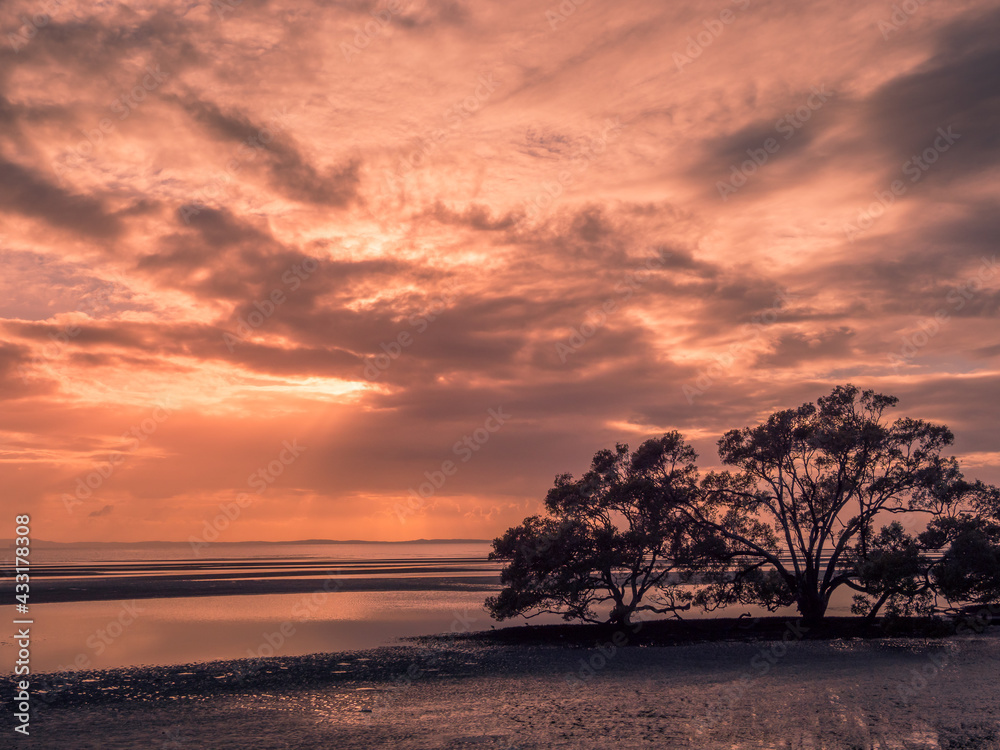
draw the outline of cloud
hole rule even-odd
[[[20,165],[0,157],[0,208],[6,212],[41,221],[46,225],[66,233],[82,233],[99,240],[110,240],[120,235],[123,230],[122,221],[107,209],[105,201],[98,197],[75,194],[61,188],[40,175]]]
[[[556,473],[583,470],[595,450],[676,428],[686,432],[710,467],[719,435],[850,382],[901,396],[901,412],[951,424],[980,477],[998,480],[995,392],[1000,276],[989,272],[995,251],[1000,12],[983,2],[922,6],[886,38],[878,25],[890,11],[858,1],[827,8],[773,2],[731,3],[735,19],[722,25],[717,2],[581,4],[554,23],[537,4],[411,3],[380,25],[365,3],[245,2],[221,13],[210,5],[143,7],[63,4],[22,48],[0,47],[0,383],[6,451],[0,478],[59,539],[108,532],[67,514],[59,499],[163,403],[172,410],[103,487],[91,516],[115,514],[117,534],[184,540],[290,438],[310,447],[231,530],[231,537],[491,537],[536,508]],[[434,506],[401,524],[390,509],[497,406],[515,415],[436,496]],[[770,139],[780,145],[724,201],[717,187]],[[950,127],[961,136],[923,169],[903,171]],[[165,75],[153,89],[141,83],[155,66]],[[699,47],[680,69],[673,56]],[[36,11],[24,1],[8,17]]]

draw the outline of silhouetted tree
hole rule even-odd
[[[715,604],[758,603],[771,610],[794,603],[808,621],[823,618],[833,592],[844,585],[856,591],[855,611],[873,616],[887,603],[896,612],[911,611],[935,592],[929,552],[959,539],[958,533],[912,537],[899,523],[885,523],[897,515],[905,515],[909,526],[945,518],[971,518],[997,489],[963,480],[954,459],[942,457],[940,451],[954,441],[947,427],[905,417],[888,424],[882,415],[898,402],[897,398],[842,385],[815,403],[774,413],[760,426],[729,431],[718,443],[722,462],[738,469],[709,474],[702,484],[700,498],[688,507],[693,520],[726,538],[732,570],[699,595]],[[945,565],[936,575],[942,581],[953,581]],[[961,555],[960,547],[947,554]]]
[[[931,562],[925,553],[925,549],[914,536],[906,533],[903,526],[897,521],[892,521],[875,535],[863,558],[851,553],[845,557],[857,574],[857,579],[853,584],[861,593],[855,594],[852,611],[872,619],[884,608],[886,613],[895,616],[908,616],[926,612],[931,604],[932,594],[928,572]]]
[[[972,484],[959,483],[958,491],[967,496],[971,496],[970,509],[956,515],[946,515],[933,520],[926,531],[917,540],[928,549],[940,549],[948,545],[942,557],[933,561],[929,567],[927,583],[934,593],[953,603],[967,605],[1000,602],[1000,489],[978,483]]]
[[[590,470],[578,480],[567,474],[558,476],[545,501],[548,517],[532,516],[494,541],[490,559],[506,561],[501,577],[504,589],[485,603],[494,618],[501,620],[518,615],[532,617],[543,612],[556,612],[565,618],[627,626],[636,612],[675,613],[690,608],[693,592],[683,585],[702,559],[707,559],[719,548],[720,540],[706,527],[693,525],[681,508],[695,502],[699,490],[695,454],[676,431],[645,443],[631,456],[627,445],[618,444],[615,449],[595,453]]]
[[[728,432],[718,441],[721,460],[735,469],[710,473],[699,483],[695,453],[677,431],[645,442],[631,455],[625,445],[596,453],[590,470],[579,480],[560,475],[546,497],[547,517],[532,516],[494,541],[490,559],[507,561],[501,577],[504,588],[486,604],[496,619],[550,612],[590,622],[601,621],[597,609],[608,607],[607,621],[626,624],[636,611],[677,614],[695,605],[708,610],[739,603],[760,605],[771,611],[794,604],[807,621],[823,619],[833,593],[844,586],[855,591],[853,612],[873,618],[880,612],[901,616],[931,611],[942,597],[951,605],[1000,601],[1000,489],[964,479],[954,458],[941,456],[954,439],[947,427],[905,417],[889,422],[884,415],[899,399],[846,384],[812,403],[774,413],[762,425]]]

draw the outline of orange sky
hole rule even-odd
[[[4,4],[0,17],[0,475],[10,513],[31,512],[35,537],[63,541],[185,540],[210,536],[222,540],[321,538],[490,538],[537,509],[556,473],[582,471],[598,449],[679,428],[711,467],[720,433],[817,397],[845,381],[901,396],[900,414],[946,422],[959,436],[954,450],[974,477],[1000,480],[997,236],[1000,12],[989,3],[583,2],[234,3],[95,5],[41,0]]]

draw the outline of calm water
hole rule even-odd
[[[110,547],[106,546],[71,546],[36,544],[33,554],[37,563],[64,563],[77,564],[97,562],[169,561],[226,559],[231,560],[255,560],[270,559],[367,560],[446,558],[475,557],[485,559],[490,549],[489,542],[453,543],[310,543],[250,544],[215,542],[195,552],[188,543],[162,543],[137,546]]]
[[[294,594],[204,597],[48,604],[32,607],[32,668],[38,671],[60,671],[71,668],[93,669],[142,664],[183,664],[192,662],[274,655],[293,655],[367,648],[396,642],[400,637],[454,631],[488,629],[493,622],[481,607],[486,593],[425,591],[331,593],[326,595]],[[13,664],[13,649],[8,641],[4,646],[4,664]]]
[[[388,644],[406,636],[487,629],[493,624],[482,607],[484,598],[494,589],[498,567],[486,561],[489,543],[321,544],[242,545],[218,543],[195,558],[189,545],[162,544],[139,547],[71,547],[36,545],[32,551],[32,581],[36,589],[46,586],[74,589],[82,595],[109,584],[160,585],[166,579],[195,583],[290,578],[309,580],[309,593],[120,599],[30,605],[33,672],[104,668],[141,664],[174,664],[255,656],[286,655],[365,648]],[[388,578],[405,590],[376,591],[336,591],[337,579]],[[432,590],[440,581],[457,578],[483,581],[466,591]],[[5,673],[13,670],[14,644],[7,636],[0,643]]]
[[[32,547],[33,586],[75,590],[80,597],[103,588],[180,586],[186,596],[166,598],[117,598],[104,601],[74,601],[30,605],[33,672],[106,668],[142,664],[180,664],[221,659],[351,650],[391,644],[406,636],[478,630],[524,624],[522,620],[494,623],[482,607],[485,597],[497,588],[499,566],[486,561],[489,543],[314,544],[246,545],[217,543],[196,558],[187,544],[166,544],[137,547]],[[187,596],[187,586],[236,584],[268,580],[281,585],[281,579],[295,579],[307,589],[298,593],[265,593],[219,596]],[[382,591],[336,591],[336,580],[381,580]],[[14,643],[6,634],[0,642],[3,672],[13,671]],[[830,614],[847,614],[850,596],[833,604]],[[532,618],[531,624],[562,622],[555,614]],[[448,582],[460,581],[462,590],[440,590]],[[767,613],[742,607],[738,612]]]

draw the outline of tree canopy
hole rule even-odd
[[[675,431],[649,442],[630,456],[628,445],[618,444],[614,450],[600,450],[594,457],[589,471],[577,480],[567,473],[557,477],[545,500],[548,517],[532,516],[494,541],[490,559],[508,561],[501,575],[504,588],[497,596],[487,599],[487,608],[497,620],[528,613],[559,612],[566,618],[594,622],[604,619],[625,626],[636,612],[675,613],[689,608],[694,594],[679,584],[718,541],[708,530],[692,526],[682,508],[695,501],[699,488],[694,452]],[[608,613],[602,618],[596,610],[603,609]],[[653,460],[649,447],[657,446]]]
[[[867,615],[923,613],[944,602],[982,602],[1000,599],[1000,491],[981,482],[966,481],[954,459],[941,454],[955,439],[947,427],[907,417],[889,421],[885,414],[898,403],[896,398],[845,384],[813,403],[776,412],[759,425],[727,432],[717,443],[724,469],[699,478],[694,451],[677,431],[642,443],[631,455],[625,445],[598,452],[582,479],[560,474],[545,499],[547,517],[533,516],[494,541],[491,559],[506,561],[500,593],[486,602],[496,618],[547,611],[596,622],[602,609],[610,622],[626,622],[637,610],[676,614],[693,606],[709,609],[736,604],[757,604],[772,611],[793,604],[808,621],[824,617],[832,594],[843,586],[854,591],[854,612]]]

